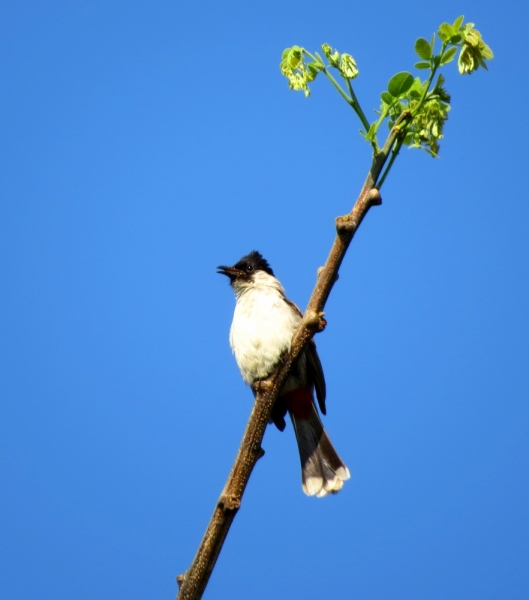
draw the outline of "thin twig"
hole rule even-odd
[[[412,116],[406,110],[392,129],[383,148],[373,159],[372,165],[358,198],[351,212],[345,216],[336,218],[337,235],[325,264],[319,271],[316,283],[303,318],[293,337],[290,351],[284,357],[280,365],[268,379],[257,386],[255,402],[235,461],[193,562],[186,573],[177,577],[180,588],[176,600],[200,600],[205,589],[232,522],[241,504],[242,497],[255,464],[263,454],[261,445],[274,403],[280,392],[294,362],[313,335],[323,329],[322,312],[336,279],[341,263],[358,227],[371,207],[381,204],[381,198],[376,186],[376,182],[395,143],[401,133],[401,125]]]

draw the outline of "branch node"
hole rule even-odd
[[[336,228],[338,235],[350,234],[356,229],[357,225],[356,221],[353,220],[351,214],[346,215],[337,217],[335,221]]]
[[[265,454],[265,451],[261,446],[257,455],[257,460],[261,459]]]
[[[262,448],[259,441],[255,440],[251,443],[251,450],[252,454],[256,457],[256,461],[261,456]]]
[[[382,204],[382,198],[378,189],[374,188],[372,188],[369,192],[367,198],[368,201],[371,206],[378,206]]]
[[[241,500],[237,497],[233,495],[222,494],[218,502],[218,506],[221,510],[225,511],[236,511],[240,508],[241,504]]]
[[[180,589],[185,580],[185,574],[181,574],[176,577],[176,581],[178,585],[178,586]]]

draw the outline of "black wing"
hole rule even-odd
[[[326,408],[325,404],[326,396],[326,385],[322,367],[316,348],[315,342],[312,339],[308,344],[306,350],[308,373],[315,388],[319,406],[322,413],[324,416],[326,413]]]
[[[323,370],[316,348],[315,342],[312,339],[308,344],[306,348],[307,365],[308,375],[315,388],[318,401],[318,404],[323,415],[326,415],[326,407],[325,403],[326,397],[326,385]],[[286,298],[285,301],[298,313],[301,318],[303,314],[297,305],[293,302]]]

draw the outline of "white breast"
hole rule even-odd
[[[237,302],[230,332],[230,343],[243,378],[249,384],[270,374],[284,351],[290,349],[290,342],[301,318],[293,308],[285,302],[283,290],[277,279],[263,272],[259,272],[255,278],[254,284],[237,293]]]

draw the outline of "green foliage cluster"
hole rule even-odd
[[[443,137],[444,125],[448,118],[451,98],[444,87],[444,77],[440,74],[435,78],[438,70],[454,60],[459,50],[458,63],[459,74],[470,74],[480,67],[487,69],[486,61],[493,58],[492,52],[472,23],[463,23],[465,17],[459,16],[453,24],[443,23],[429,41],[423,37],[415,41],[415,51],[421,60],[415,64],[416,69],[429,71],[427,78],[414,77],[410,72],[399,72],[390,79],[386,91],[382,92],[380,109],[376,111],[378,118],[370,123],[364,113],[355,94],[352,82],[360,73],[355,61],[351,54],[341,53],[326,43],[321,46],[324,58],[317,52],[312,54],[302,47],[294,46],[284,50],[280,65],[281,72],[288,80],[290,89],[303,92],[307,98],[310,94],[310,85],[321,72],[325,75],[358,116],[363,126],[361,133],[371,144],[376,155],[380,150],[377,135],[382,124],[385,120],[391,130],[399,122],[402,129],[393,150],[393,156],[382,178],[383,181],[402,145],[423,149],[433,156],[437,156],[439,152],[439,142]],[[335,71],[345,84],[343,88],[333,75]],[[436,37],[442,46],[436,54]],[[398,120],[406,110],[409,118]]]

